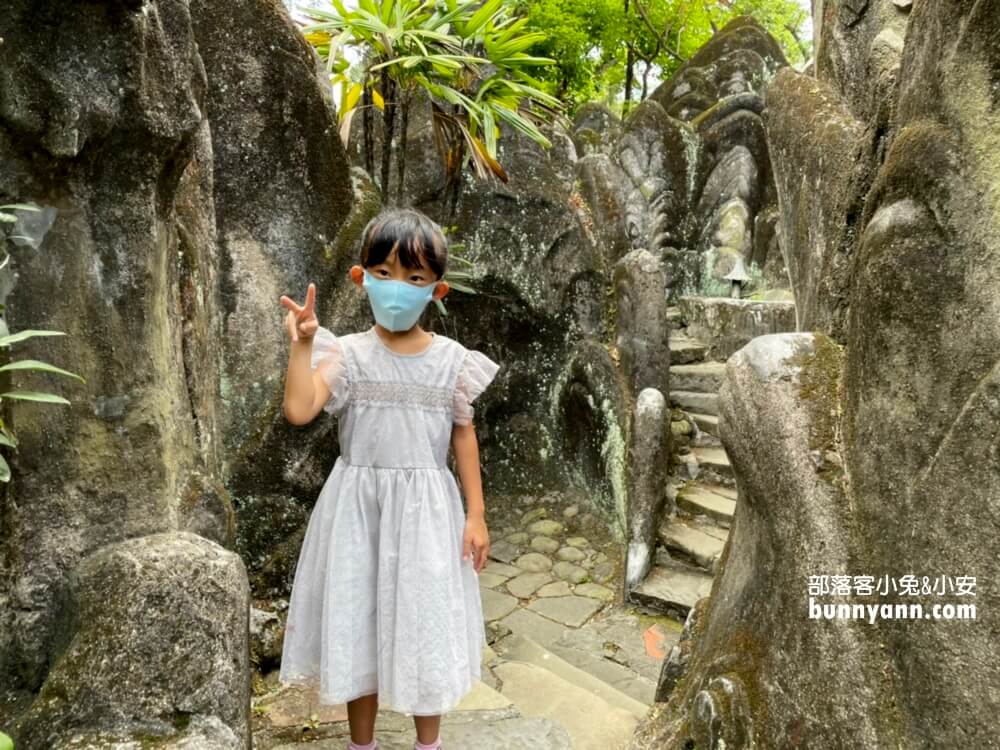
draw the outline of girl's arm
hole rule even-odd
[[[311,369],[312,337],[304,338],[300,335],[298,341],[292,341],[291,346],[282,407],[286,420],[295,425],[304,425],[310,423],[320,412],[331,395],[329,387],[322,376],[322,367],[315,370]]]
[[[452,434],[452,445],[455,455],[461,484],[467,503],[467,516],[483,519],[485,515],[484,502],[481,482],[479,448],[474,426],[471,422],[465,425],[459,424],[454,424]]]
[[[463,539],[463,560],[471,559],[477,575],[486,564],[490,548],[489,535],[485,520],[485,512],[481,482],[478,443],[473,424],[463,424],[454,424],[452,435],[452,446],[454,450],[462,487],[467,503],[467,516]]]

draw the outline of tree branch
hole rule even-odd
[[[665,37],[660,34],[654,26],[650,18],[646,9],[639,0],[633,0],[634,3],[644,23],[657,41],[658,46],[657,55],[660,47],[661,48],[680,62],[687,61],[677,53],[670,49]]]
[[[803,55],[804,60],[808,60],[811,55],[804,44],[800,39],[794,27],[789,24],[785,24],[785,28],[792,36]]]

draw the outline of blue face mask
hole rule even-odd
[[[363,286],[366,291],[376,320],[383,327],[391,331],[402,331],[413,327],[433,295],[436,283],[421,287],[402,281],[387,279],[377,279],[364,270]]]

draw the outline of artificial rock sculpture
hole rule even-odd
[[[619,125],[594,116],[579,118],[573,137],[585,148],[580,160],[584,194],[589,204],[600,208],[600,225],[611,220],[614,234],[626,238],[629,247],[643,248],[663,258],[666,265],[668,294],[671,301],[685,295],[728,295],[728,283],[723,280],[739,255],[754,272],[756,287],[783,288],[787,285],[781,257],[774,241],[776,198],[761,114],[764,87],[778,69],[786,65],[783,53],[770,35],[752,18],[740,17],[731,21]],[[619,137],[611,139],[601,135],[600,148],[592,145],[601,126]]]
[[[730,358],[721,398],[723,442],[737,473],[740,496],[726,556],[710,597],[699,602],[690,641],[670,665],[669,697],[636,737],[631,748],[752,748],[857,747],[988,747],[996,741],[998,650],[995,529],[1000,521],[1000,368],[1000,224],[997,72],[1000,68],[1000,3],[950,0],[910,3],[827,1],[815,4],[821,15],[816,78],[783,69],[768,87],[764,115],[779,191],[786,258],[800,309],[799,324],[814,331],[757,338]],[[975,577],[974,596],[922,586],[920,596],[821,598],[822,603],[918,602],[928,614],[935,603],[976,604],[976,620],[915,619],[844,620],[810,619],[807,598],[809,575]],[[853,33],[868,44],[842,43]],[[905,43],[886,43],[904,32]]]
[[[22,748],[88,747],[145,736],[196,747],[249,747],[249,590],[245,563],[235,554],[232,491],[241,494],[251,473],[280,483],[290,429],[280,413],[280,386],[286,353],[278,303],[280,293],[301,294],[322,263],[352,205],[347,163],[336,133],[334,113],[318,81],[315,57],[279,3],[257,0],[221,4],[167,0],[36,4],[15,0],[0,11],[0,194],[6,202],[34,202],[57,209],[57,219],[40,250],[22,246],[11,251],[19,275],[6,307],[10,329],[47,328],[66,331],[67,337],[21,343],[15,356],[45,359],[85,376],[86,385],[61,380],[56,389],[72,401],[70,408],[13,401],[8,419],[21,444],[10,457],[14,477],[2,502],[0,554],[0,722]],[[125,673],[143,694],[138,701],[114,681]],[[184,651],[179,664],[164,658],[167,642]],[[163,617],[142,620],[146,609]]]

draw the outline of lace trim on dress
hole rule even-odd
[[[451,409],[453,394],[450,389],[418,383],[389,381],[360,380],[352,383],[351,388],[352,400],[364,402],[411,406],[436,410]]]

